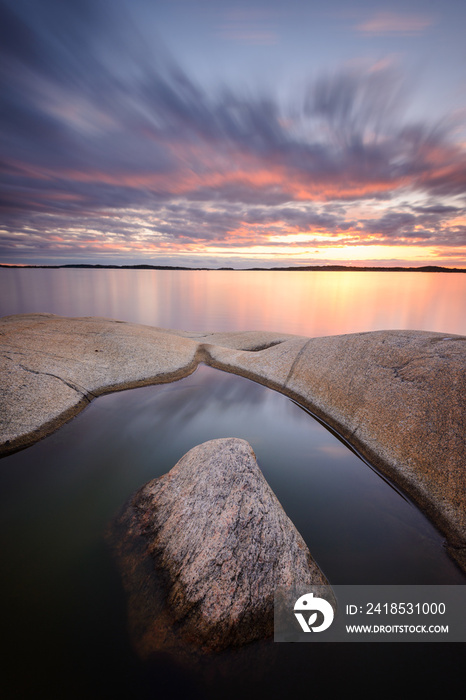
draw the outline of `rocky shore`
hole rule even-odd
[[[370,462],[411,497],[446,536],[449,550],[466,571],[466,337],[417,331],[383,331],[319,338],[309,338],[269,332],[197,333],[161,329],[98,318],[63,318],[46,314],[30,314],[0,319],[1,371],[0,454],[8,454],[31,444],[59,427],[99,394],[154,383],[169,382],[190,374],[200,362],[253,379],[292,398],[340,434]]]

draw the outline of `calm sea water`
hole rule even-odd
[[[435,680],[452,674],[464,663],[457,645],[408,645],[389,645],[253,645],[243,652],[207,660],[197,668],[181,667],[177,660],[162,655],[145,665],[134,656],[128,641],[124,594],[102,534],[109,521],[133,491],[148,480],[168,471],[189,448],[213,437],[240,436],[251,442],[264,474],[332,583],[466,583],[466,578],[444,552],[441,537],[421,514],[327,431],[288,399],[250,381],[201,366],[193,375],[179,382],[100,397],[75,419],[41,443],[2,460],[0,474],[0,535],[2,558],[3,637],[9,642],[3,678],[7,697],[107,698],[174,697],[281,697],[316,690],[347,688],[347,678],[375,683],[388,665],[402,664]],[[413,328],[466,334],[464,307],[466,275],[390,273],[272,273],[61,270],[0,270],[0,315],[37,311],[73,316],[98,315],[164,327],[204,330],[264,329],[311,335],[331,334],[386,328]]]
[[[466,334],[466,274],[346,272],[156,271],[67,269],[10,269],[0,268],[0,316],[19,313],[44,312],[67,316],[101,316],[166,328],[207,331],[252,330],[266,330],[312,336],[318,336],[384,329],[411,329]]]

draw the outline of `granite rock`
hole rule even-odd
[[[197,343],[156,328],[98,318],[64,318],[48,314],[30,314],[0,318],[0,455],[28,446],[51,432],[81,410],[94,398],[103,393],[155,383],[161,383],[184,377],[197,367]]]
[[[288,340],[260,352],[252,353],[214,345],[215,337],[209,349],[211,366],[243,375],[288,395],[333,429],[374,466],[411,497],[447,537],[449,552],[466,571],[466,337],[448,334],[413,331],[377,331],[330,337]]]
[[[320,338],[310,338],[261,331],[218,333],[177,331],[93,318],[62,318],[44,313],[0,318],[0,456],[27,446],[54,430],[79,411],[96,395],[114,390],[175,380],[192,372],[200,362],[257,381],[292,398],[340,434],[374,466],[411,497],[446,536],[450,552],[466,571],[466,337],[448,334],[417,331],[381,331]]]
[[[129,615],[134,645],[143,658],[157,651],[168,651],[184,644],[217,651],[271,636],[273,631],[273,601],[276,588],[282,586],[329,585],[312,557],[302,538],[284,511],[257,464],[253,450],[246,441],[234,437],[208,441],[192,449],[167,474],[148,483],[135,494],[112,525],[110,536],[123,576],[124,585],[129,595]],[[164,601],[155,602],[157,584],[164,589]]]

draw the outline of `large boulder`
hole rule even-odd
[[[146,484],[133,496],[111,528],[111,538],[123,576],[124,585],[129,595],[129,613],[133,642],[143,658],[156,651],[172,650],[185,644],[212,650],[220,650],[270,636],[273,631],[273,601],[276,587],[283,586],[329,585],[310,553],[302,538],[284,511],[260,470],[251,446],[237,437],[209,441],[190,450],[169,473]]]

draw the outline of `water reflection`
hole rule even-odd
[[[101,397],[59,431],[31,448],[2,459],[0,474],[0,534],[2,550],[2,599],[7,602],[3,621],[4,635],[10,641],[7,662],[14,686],[28,692],[46,690],[51,697],[90,697],[88,687],[94,688],[96,697],[107,697],[118,690],[129,698],[157,687],[180,687],[194,697],[200,680],[178,670],[168,658],[155,659],[149,667],[142,667],[129,650],[126,630],[125,607],[119,578],[102,540],[107,523],[133,491],[148,480],[168,471],[187,450],[205,440],[228,436],[244,437],[252,444],[264,474],[331,583],[464,583],[465,577],[443,551],[440,536],[418,512],[314,420],[285,397],[242,378],[201,366],[194,374],[176,383],[137,389]],[[290,658],[282,644],[260,652],[253,676],[228,677],[228,668],[245,661],[242,656],[227,658],[222,680],[209,680],[209,693],[218,698],[229,687],[240,687],[259,675],[265,684],[273,661],[275,677],[286,679]]]
[[[0,315],[35,312],[47,312],[67,316],[101,316],[161,327],[200,331],[267,330],[317,336],[386,329],[411,329],[466,334],[466,320],[462,303],[466,293],[466,274],[363,272],[324,272],[176,271],[59,269],[0,269]]]
[[[178,382],[110,394],[95,401],[80,415],[53,435],[30,448],[2,460],[1,520],[37,520],[41,527],[34,529],[34,538],[51,520],[67,522],[80,514],[80,526],[70,534],[84,548],[129,495],[146,481],[166,472],[193,446],[209,439],[231,436],[246,438],[252,445],[264,473],[326,573],[334,583],[447,583],[450,560],[445,556],[445,571],[429,561],[438,554],[440,538],[423,516],[325,429],[287,398],[245,379],[201,365],[194,374]],[[427,553],[424,562],[420,551]],[[381,541],[386,543],[382,553]]]

